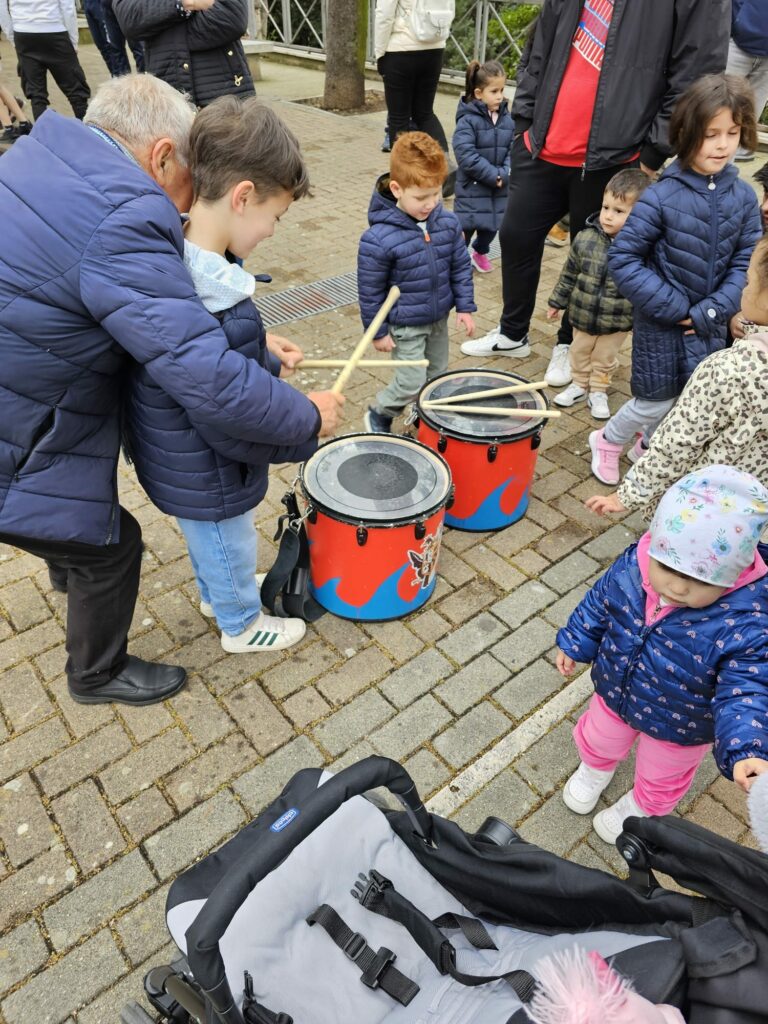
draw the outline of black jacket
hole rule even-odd
[[[603,168],[628,161],[640,150],[640,160],[655,170],[672,154],[668,142],[668,121],[674,103],[687,86],[703,75],[725,70],[730,29],[731,0],[616,0],[606,45],[585,163],[587,170]],[[544,144],[584,0],[544,0],[528,60],[519,77],[512,110],[517,132],[529,129],[532,153],[536,157]]]
[[[217,0],[208,10],[194,12],[186,17],[175,0],[113,0],[113,11],[126,37],[144,41],[147,71],[189,95],[197,106],[203,107],[224,94],[252,95],[256,92],[240,39],[247,29],[248,17],[246,0]]]

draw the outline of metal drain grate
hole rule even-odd
[[[325,279],[305,285],[301,285],[261,297],[257,294],[255,300],[266,327],[271,328],[295,320],[326,312],[348,305],[357,303],[358,299],[356,271]],[[491,245],[488,257],[497,259],[500,255],[499,238],[495,238]]]

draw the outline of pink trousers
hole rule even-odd
[[[709,744],[684,746],[651,737],[634,729],[615,714],[598,695],[594,693],[587,710],[579,719],[573,731],[573,736],[583,762],[597,770],[610,771],[627,758],[636,739],[637,743],[633,796],[641,809],[649,815],[663,815],[671,812],[691,786],[697,768],[711,748]]]

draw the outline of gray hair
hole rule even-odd
[[[148,74],[129,74],[108,80],[100,86],[87,108],[84,121],[121,136],[130,149],[140,151],[152,146],[159,138],[170,138],[174,143],[178,159],[183,165],[187,165],[189,150],[189,135],[197,110],[187,97],[160,79]]]

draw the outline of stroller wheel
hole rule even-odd
[[[482,842],[502,847],[521,841],[519,834],[510,826],[502,820],[494,816],[489,816],[483,823],[480,828],[475,834],[475,839]]]
[[[121,1024],[154,1024],[153,1018],[137,1002],[132,1001],[123,1008],[120,1014],[120,1020]]]

